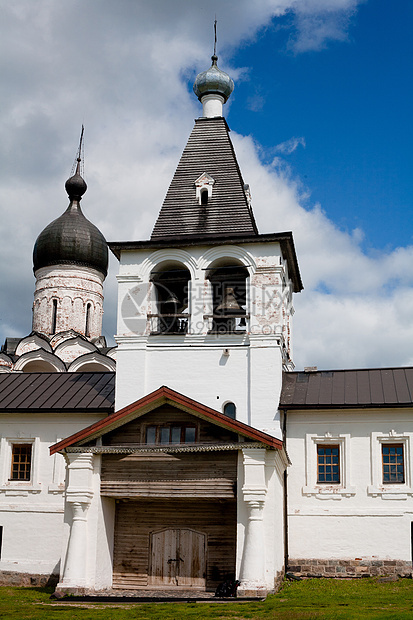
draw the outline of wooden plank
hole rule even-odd
[[[231,498],[235,497],[237,474],[237,451],[223,451],[210,453],[181,453],[170,455],[161,453],[140,455],[104,454],[102,458],[101,485],[101,495],[113,497],[172,497],[192,495],[196,497],[220,497]]]
[[[162,529],[191,530],[205,536],[206,589],[213,589],[230,575],[235,575],[236,523],[236,502],[232,500],[213,501],[209,500],[134,500],[117,502],[115,530],[113,588],[143,588],[149,586],[150,552],[151,534]],[[192,571],[196,573],[196,564],[201,562],[201,551],[202,543],[195,537],[191,543],[199,550],[194,552],[198,558],[193,560]],[[191,587],[200,587],[199,584]]]

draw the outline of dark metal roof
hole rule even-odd
[[[413,407],[413,367],[395,368],[340,370],[309,372],[286,372],[283,376],[283,383],[280,401],[280,409],[312,409],[386,407]]]
[[[0,412],[16,412],[81,411],[109,413],[113,412],[115,391],[115,372],[80,372],[78,373],[0,373]]]
[[[13,338],[7,337],[9,338],[6,338],[4,343],[1,348],[1,352],[5,353],[8,355],[12,355],[14,354],[16,350],[18,345],[22,339],[23,338]]]
[[[77,200],[72,200],[64,213],[48,225],[39,235],[36,241],[33,252],[33,266],[34,272],[42,267],[60,264],[67,264],[91,267],[106,275],[108,264],[108,250],[105,238],[96,226],[85,217]]]
[[[152,240],[176,235],[183,236],[195,236],[229,234],[233,235],[258,234],[252,210],[248,204],[243,181],[229,134],[229,128],[223,117],[197,119],[173,178],[151,236]],[[212,195],[206,206],[201,206],[196,196],[195,182],[205,172],[214,179]]]
[[[292,233],[290,232],[284,232],[282,233],[277,233],[257,235],[243,235],[235,236],[230,233],[223,235],[211,235],[209,239],[207,235],[189,237],[181,236],[167,237],[160,239],[154,239],[142,241],[130,242],[108,242],[109,247],[115,256],[119,259],[122,251],[131,251],[150,248],[152,249],[171,248],[176,247],[183,248],[193,246],[198,246],[204,244],[209,246],[222,245],[231,245],[251,243],[263,243],[276,242],[280,243],[283,255],[288,265],[289,274],[294,284],[294,292],[300,292],[303,288]]]

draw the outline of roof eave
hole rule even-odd
[[[207,421],[231,431],[242,435],[265,444],[270,448],[282,449],[282,441],[274,437],[236,420],[231,419],[224,415],[165,386],[163,386],[157,390],[122,409],[57,443],[50,447],[50,454],[62,451],[75,444],[81,445],[125,424],[135,418],[143,415],[166,403],[171,404]]]

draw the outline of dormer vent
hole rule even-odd
[[[248,206],[250,209],[252,206],[252,200],[250,188],[249,184],[244,184],[244,190]]]
[[[208,174],[205,171],[201,176],[196,179],[194,183],[196,190],[196,198],[199,204],[203,206],[207,205],[210,200],[212,196],[212,191],[215,180]]]

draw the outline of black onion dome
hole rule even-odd
[[[58,218],[52,222],[41,232],[36,241],[33,252],[33,269],[35,273],[38,268],[60,264],[76,265],[94,268],[105,276],[107,275],[108,261],[108,249],[106,241],[100,230],[84,216],[79,203],[87,188],[86,183],[80,175],[78,166],[76,174],[67,181],[65,187],[70,199],[70,203],[66,211]]]

